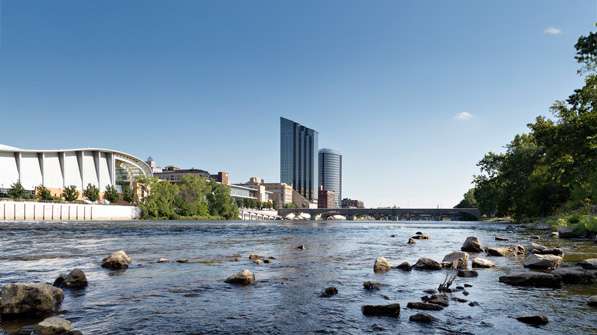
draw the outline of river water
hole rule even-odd
[[[393,270],[384,274],[373,274],[372,267],[376,256],[385,256],[395,265],[405,260],[414,263],[420,257],[429,257],[439,261],[449,252],[458,250],[467,236],[478,236],[483,245],[529,244],[528,232],[513,231],[500,224],[449,222],[270,222],[256,223],[146,222],[65,224],[0,223],[0,284],[15,282],[52,282],[59,274],[74,268],[84,269],[90,284],[84,291],[66,291],[61,314],[85,334],[395,334],[445,334],[460,333],[485,334],[597,334],[597,310],[586,305],[587,296],[597,294],[597,286],[566,286],[559,290],[511,287],[498,282],[499,275],[522,269],[522,259],[507,257],[489,257],[497,263],[496,269],[480,269],[478,278],[458,278],[454,285],[471,284],[470,295],[451,294],[480,304],[475,307],[453,301],[443,311],[428,312],[441,320],[433,325],[422,325],[408,321],[409,316],[417,312],[406,308],[408,301],[420,301],[425,289],[436,288],[448,271],[429,272]],[[562,245],[567,255],[565,261],[572,263],[581,258],[597,257],[597,245],[587,242],[573,242],[548,238],[548,232],[539,232],[545,245]],[[100,267],[101,259],[112,252],[123,248],[133,259],[133,265],[124,272],[111,272]],[[360,309],[363,304],[386,304],[399,301],[402,308],[400,318],[364,317]],[[223,283],[226,277],[245,268],[255,272],[257,282],[254,286],[239,287]],[[524,325],[511,317],[544,313],[550,320],[548,325],[538,328]],[[276,257],[270,264],[255,265],[247,258],[250,253]],[[380,291],[372,292],[363,290],[362,283],[368,279],[384,283]],[[21,323],[3,321],[0,333],[17,333]],[[419,230],[431,238],[407,246],[406,240]],[[339,293],[332,298],[320,298],[319,293],[327,286],[337,286]],[[173,260],[187,257],[189,263],[156,263],[161,256]],[[495,235],[507,237],[509,242],[495,242]],[[304,244],[305,250],[296,249]]]

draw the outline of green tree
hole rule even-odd
[[[477,204],[474,193],[476,189],[472,188],[471,188],[464,194],[463,199],[454,207],[457,208],[477,208]]]
[[[107,185],[105,190],[104,193],[104,199],[110,202],[111,203],[115,202],[119,200],[120,196],[115,187],[111,185]]]
[[[45,186],[41,185],[40,185],[36,187],[35,192],[35,198],[40,201],[50,201],[54,199],[51,193]]]
[[[228,186],[214,182],[210,183],[211,188],[211,192],[207,196],[208,201],[209,205],[209,212],[212,216],[221,218],[229,220],[238,218],[239,212],[236,203],[233,199],[230,194],[230,189]]]
[[[28,197],[27,191],[24,188],[20,182],[15,182],[15,183],[11,185],[10,189],[8,191],[8,195],[11,199],[18,200],[23,199],[27,199]]]
[[[143,218],[148,219],[175,219],[178,217],[175,205],[178,192],[178,187],[170,182],[160,180],[156,178],[151,177],[140,181],[146,185],[150,191],[148,196],[141,200],[139,204]]]
[[[176,206],[179,215],[184,216],[206,217],[210,214],[207,198],[207,194],[212,190],[206,178],[190,175],[186,175],[181,178],[181,181],[178,186],[178,191],[176,199]]]
[[[79,197],[79,193],[77,190],[75,185],[70,185],[72,186],[65,187],[62,193],[62,197],[63,197],[65,201],[72,202],[78,199]]]
[[[130,186],[126,185],[124,187],[123,185],[122,199],[127,202],[130,203],[134,203],[135,201],[135,196],[133,191]]]
[[[86,197],[89,201],[94,202],[96,202],[99,198],[99,190],[96,186],[89,183],[85,189],[83,193],[84,197]]]

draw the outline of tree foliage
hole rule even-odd
[[[8,196],[12,199],[16,200],[25,199],[29,198],[28,192],[26,191],[20,182],[15,182],[15,183],[11,185],[10,189],[8,191]]]
[[[51,193],[45,186],[41,185],[40,185],[36,187],[35,192],[35,198],[40,201],[48,201],[53,200],[53,197]]]
[[[63,197],[65,201],[72,202],[78,199],[79,197],[79,193],[77,190],[75,185],[70,185],[72,186],[65,187],[62,193],[62,197]]]
[[[111,203],[118,201],[120,198],[120,196],[118,192],[114,186],[110,185],[108,185],[105,190],[104,193],[104,199],[110,202]]]
[[[88,199],[88,200],[92,202],[96,202],[99,198],[99,190],[96,186],[89,183],[85,189],[83,193],[84,197]]]

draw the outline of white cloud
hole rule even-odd
[[[474,116],[470,113],[466,112],[461,112],[459,113],[458,113],[453,117],[457,120],[465,121],[469,120]]]
[[[561,34],[561,30],[559,28],[553,27],[548,27],[544,29],[544,34],[547,35],[557,35]]]

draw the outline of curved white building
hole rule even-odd
[[[130,185],[136,176],[148,176],[152,174],[150,167],[143,161],[127,153],[108,149],[92,148],[54,150],[35,150],[21,149],[0,144],[0,189],[8,189],[16,182],[20,182],[26,190],[34,190],[36,186],[43,185],[53,193],[60,193],[65,187],[75,185],[80,192],[89,184],[95,185],[102,193],[110,185],[122,190],[123,185]]]

